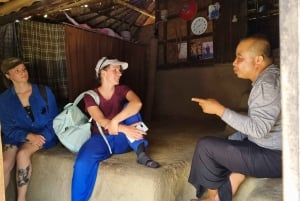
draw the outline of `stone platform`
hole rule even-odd
[[[115,155],[101,164],[99,170],[95,188],[90,201],[187,201],[191,198],[195,198],[195,189],[187,182],[193,153],[196,142],[200,137],[205,135],[226,136],[227,134],[224,125],[218,121],[214,121],[204,122],[163,120],[165,121],[155,121],[147,125],[151,128],[148,133],[148,138],[150,145],[147,151],[151,157],[160,163],[161,167],[157,169],[151,169],[136,163],[136,156],[134,152],[130,152],[122,155]],[[33,165],[33,171],[28,193],[28,201],[71,201],[70,193],[73,165],[76,156],[68,151],[60,145],[48,151],[41,151],[33,155],[32,161]],[[235,199],[235,201],[281,201],[281,180],[259,179],[250,178],[245,181]],[[6,192],[7,201],[16,201],[15,183],[13,180]]]

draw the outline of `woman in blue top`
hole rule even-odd
[[[22,60],[18,58],[6,58],[1,63],[1,73],[4,83],[9,88],[0,95],[0,117],[3,145],[3,156],[5,183],[6,188],[10,179],[10,173],[16,163],[16,176],[18,195],[18,201],[26,201],[26,194],[32,170],[31,161],[31,155],[40,149],[44,148],[47,149],[53,147],[58,142],[52,126],[53,119],[57,114],[57,107],[55,97],[49,88],[45,86],[45,98],[41,93],[38,86],[29,82],[29,77],[28,72]]]

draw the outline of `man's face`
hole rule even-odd
[[[237,46],[236,51],[236,57],[234,61],[233,62],[233,70],[234,72],[237,76],[238,77],[242,79],[248,79],[252,80],[255,72],[255,54],[254,56],[253,52],[249,51],[249,48],[251,41],[243,41]]]

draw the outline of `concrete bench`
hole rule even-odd
[[[122,155],[115,155],[101,164],[99,170],[95,188],[90,201],[174,201],[187,201],[191,198],[195,198],[195,188],[187,182],[195,145],[200,136],[213,134],[219,136],[226,135],[224,128],[220,128],[217,123],[212,125],[208,124],[198,125],[198,122],[168,122],[159,121],[150,125],[149,138],[150,146],[147,150],[153,159],[157,160],[162,166],[157,169],[148,168],[136,163],[136,156],[134,152],[130,152]],[[32,177],[28,191],[28,201],[70,201],[71,183],[73,169],[73,165],[76,155],[69,152],[63,146],[59,145],[52,149],[47,151],[41,151],[33,155],[32,162],[33,168]],[[248,178],[241,187],[239,192],[235,198],[235,201],[281,201],[281,180]],[[12,176],[12,180],[6,193],[7,201],[16,201],[15,181]]]
[[[283,200],[282,193],[282,179],[257,178],[248,177],[244,182],[239,189],[233,201],[281,201]]]
[[[158,169],[150,169],[136,163],[135,153],[132,152],[120,155],[115,155],[111,158],[103,162],[100,166],[98,176],[93,194],[90,200],[95,201],[105,200],[106,201],[156,201],[173,200],[182,201],[184,190],[188,186],[186,179],[189,169],[189,163],[184,160],[178,160],[170,163],[158,154],[152,153],[153,157],[158,159],[162,163],[162,167]],[[34,155],[32,160],[34,168],[28,192],[28,200],[33,201],[71,201],[70,191],[73,168],[73,164],[76,156],[59,145],[53,149],[46,151],[42,151]],[[7,201],[16,201],[15,192],[11,189],[15,189],[15,183],[11,182],[10,187],[7,192]]]

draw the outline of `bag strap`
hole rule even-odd
[[[110,154],[112,154],[112,151],[108,141],[104,133],[103,132],[102,128],[101,127],[98,122],[96,122],[98,129],[100,132],[100,133],[102,136],[109,150]]]
[[[100,102],[100,99],[97,93],[93,90],[87,90],[89,91],[85,91],[78,95],[75,99],[73,103],[74,107],[76,104],[77,106],[79,102],[83,99],[85,94],[89,94],[95,101],[98,106]]]
[[[85,94],[87,93],[85,92],[81,92],[83,93],[79,94],[73,102],[72,105],[77,106],[79,102],[83,99]]]
[[[84,93],[91,95],[89,96],[92,96],[98,106],[100,103],[100,98],[97,93],[93,90],[89,90]]]
[[[42,96],[46,103],[47,106],[48,104],[48,99],[46,89],[47,88],[43,85],[39,84],[37,85]]]
[[[73,105],[77,105],[83,98],[85,94],[89,94],[95,101],[98,106],[100,103],[100,98],[97,93],[93,90],[87,90],[89,91],[82,92],[74,101]],[[95,121],[99,131],[105,142],[108,148],[110,153],[112,154],[112,151],[108,141],[102,129],[101,125],[97,122]],[[90,118],[90,122],[92,119],[93,118]]]

